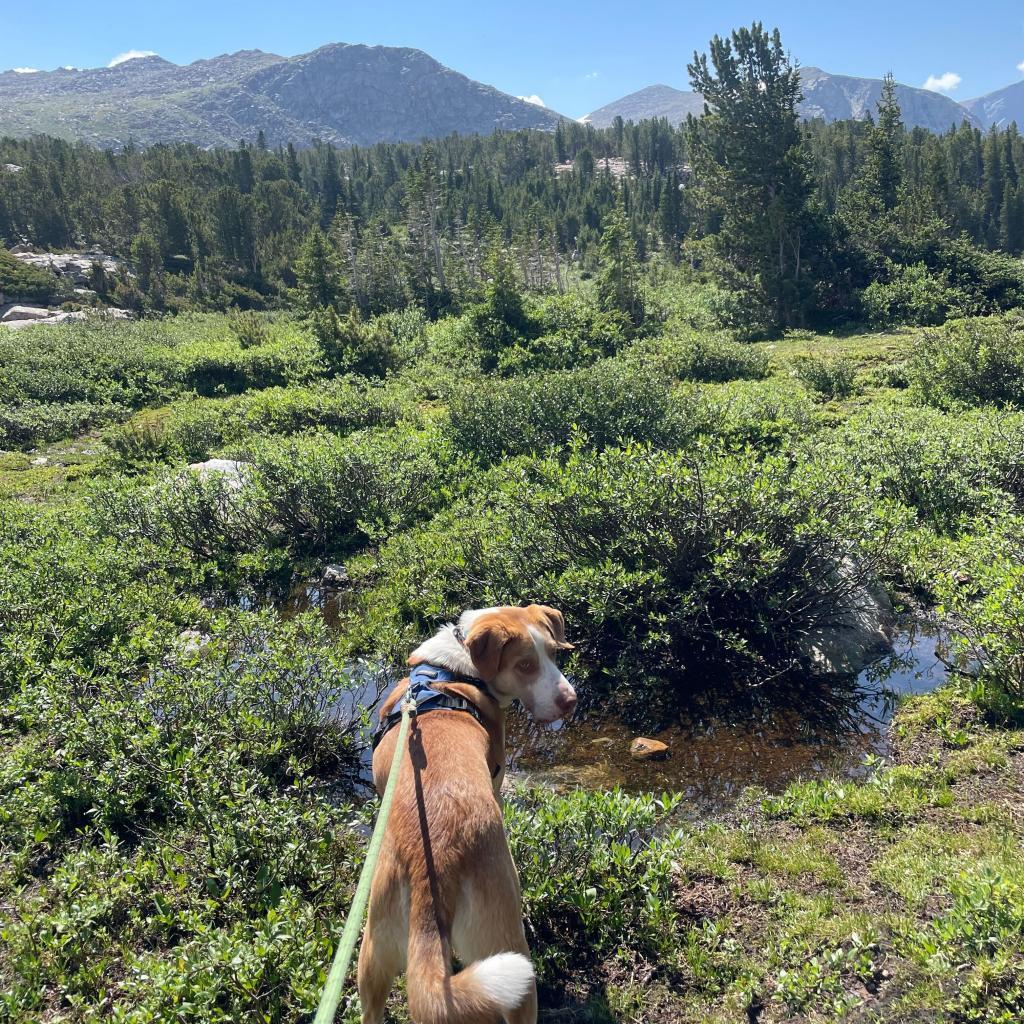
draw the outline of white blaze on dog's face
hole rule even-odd
[[[503,705],[517,698],[537,721],[547,723],[570,717],[577,703],[576,693],[554,660],[560,651],[571,649],[572,645],[565,642],[563,617],[557,610],[541,605],[530,605],[524,608],[502,607],[466,613],[461,620],[468,648],[476,670]]]

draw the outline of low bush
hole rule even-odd
[[[855,371],[853,362],[845,358],[825,359],[814,357],[801,357],[795,361],[793,372],[795,377],[811,390],[826,399],[831,399],[847,397],[855,391]]]
[[[908,376],[917,395],[926,403],[949,409],[989,403],[1003,405],[1024,403],[1024,319],[1017,313],[1000,317],[956,321],[939,330],[924,333],[914,346],[908,361]]]
[[[670,382],[653,372],[641,374],[623,361],[607,360],[576,370],[552,371],[500,381],[468,384],[452,397],[450,404],[450,433],[455,446],[487,465],[507,457],[528,453],[539,453],[566,444],[575,433],[583,434],[597,448],[628,439],[647,440],[657,444],[669,444],[687,435],[686,408],[670,400]]]
[[[678,802],[678,797],[630,796],[616,790],[604,794],[579,790],[556,798],[537,790],[519,789],[504,805],[510,845],[523,887],[526,934],[541,985],[564,997],[567,975],[586,976],[587,968],[617,957],[634,966],[638,958],[657,966],[671,961],[675,946],[677,917],[673,900],[675,864],[681,841],[677,834],[666,830],[663,825]]]
[[[395,393],[352,380],[330,380],[314,386],[262,389],[220,399],[203,398],[181,401],[169,408],[143,412],[107,435],[108,444],[125,464],[151,460],[172,461],[199,461],[228,445],[236,445],[256,434],[292,434],[317,427],[341,434],[368,427],[393,425],[406,415],[415,417],[417,411]]]
[[[29,265],[19,260],[4,248],[0,246],[0,295],[7,301],[23,300],[48,304],[59,294],[59,284],[57,278],[50,272]]]
[[[700,418],[707,421],[700,428],[703,433],[728,447],[747,446],[766,452],[776,450],[787,440],[811,435],[819,429],[818,414],[814,403],[804,388],[785,378],[777,378],[765,381],[735,381],[722,385],[701,387],[694,393],[683,392],[684,400],[692,402],[699,399],[703,411]]]
[[[639,358],[644,364],[653,365],[661,372],[675,379],[714,383],[736,380],[762,380],[771,373],[769,358],[764,352],[750,345],[719,337],[691,334],[673,333],[638,343],[630,349],[629,358]]]
[[[505,374],[543,370],[569,369],[589,365],[597,360],[616,354],[632,331],[627,317],[618,311],[603,311],[581,291],[572,292],[549,298],[543,302],[535,314],[538,324],[536,336],[525,338],[500,352],[499,370]]]
[[[274,549],[287,550],[292,556],[344,554],[386,533],[407,528],[449,502],[463,484],[437,432],[398,428],[390,431],[363,431],[344,437],[323,433],[257,439],[233,452],[244,461],[241,479],[222,473],[200,474],[179,470],[162,474],[155,483],[124,482],[96,492],[94,503],[103,530],[114,536],[137,535],[229,569],[243,556],[258,556],[251,568],[270,572],[279,562],[265,557]]]
[[[923,263],[911,265],[891,265],[888,281],[873,281],[861,294],[861,305],[867,321],[876,326],[884,327],[898,325],[934,325],[943,323],[955,297],[951,295],[947,284],[932,274]]]
[[[386,543],[379,554],[353,568],[377,583],[362,596],[359,612],[368,643],[383,642],[388,653],[400,651],[441,616],[457,614],[463,607],[542,600],[564,609],[584,665],[628,684],[633,694],[646,685],[671,702],[678,684],[726,686],[729,678],[768,678],[805,664],[807,631],[833,620],[883,561],[893,514],[826,461],[795,467],[784,457],[758,458],[748,451],[730,456],[695,447],[686,452],[658,452],[642,444],[596,452],[575,448],[565,461],[554,459],[511,465],[481,495]]]
[[[71,438],[85,431],[120,420],[129,414],[129,410],[117,404],[94,404],[90,402],[44,403],[28,401],[14,406],[0,406],[0,447],[17,448],[27,448],[46,442]]]
[[[980,526],[975,520],[994,523],[1011,511],[1024,512],[1024,415],[975,410],[955,415],[919,408],[879,408],[854,418],[829,441],[836,458],[846,460],[866,488],[913,509],[919,521],[941,532],[952,534]]]

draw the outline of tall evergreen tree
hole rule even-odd
[[[600,269],[597,280],[598,299],[605,311],[622,313],[634,327],[640,327],[644,318],[644,308],[640,285],[641,273],[634,242],[631,236],[624,206],[620,201],[607,216],[604,222],[600,245]]]
[[[801,96],[799,73],[783,50],[778,30],[768,33],[759,22],[733,32],[730,38],[713,37],[709,55],[696,53],[688,68],[693,89],[705,97],[705,117],[689,119],[687,136],[700,200],[721,226],[707,244],[720,271],[761,301],[771,322],[781,327],[802,323],[813,301],[813,267],[808,267],[816,225],[811,209],[812,190],[805,146],[796,107]]]

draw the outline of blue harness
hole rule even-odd
[[[486,684],[479,678],[461,675],[444,668],[426,663],[420,663],[413,667],[409,675],[411,696],[416,706],[415,711],[416,716],[435,710],[456,710],[468,713],[486,729],[482,714],[473,703],[460,695],[440,691],[433,688],[434,683],[458,682],[473,685],[490,697]],[[386,734],[402,720],[402,701],[398,701],[395,706],[380,722],[374,735],[373,744],[374,751]]]

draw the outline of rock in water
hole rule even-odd
[[[851,585],[849,596],[828,622],[821,623],[807,635],[803,652],[810,662],[812,671],[819,675],[854,675],[890,648],[896,628],[896,614],[887,592],[879,580],[869,579],[855,582],[858,569],[851,560],[847,560],[837,570],[838,579]]]
[[[643,761],[664,759],[668,754],[669,749],[667,745],[660,741],[643,737],[637,737],[632,742],[630,748],[630,754],[633,759]]]
[[[324,569],[321,580],[321,585],[327,588],[340,589],[346,587],[350,581],[349,575],[344,565],[340,564],[329,564]]]

